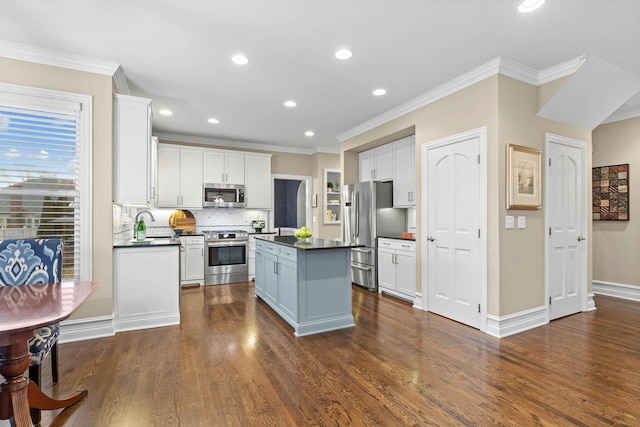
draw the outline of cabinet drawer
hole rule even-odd
[[[269,253],[276,255],[278,254],[278,249],[279,245],[273,243],[267,242],[265,245],[264,250]]]
[[[190,236],[186,237],[186,244],[189,245],[204,245],[204,236]]]
[[[415,241],[397,239],[380,238],[378,241],[378,248],[385,248],[395,250],[402,250],[406,251],[415,252]]]
[[[290,247],[279,246],[278,249],[279,251],[278,256],[282,258],[290,260],[294,262],[297,262],[297,249],[289,248]]]
[[[264,250],[266,245],[266,242],[262,240],[255,240],[255,249],[258,250]]]

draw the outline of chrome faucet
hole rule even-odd
[[[135,220],[134,224],[138,224],[139,219],[140,215],[144,213],[148,213],[149,214],[150,220],[151,222],[155,222],[155,219],[152,213],[148,210],[143,210],[139,212],[138,212],[135,218]]]

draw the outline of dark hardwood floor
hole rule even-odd
[[[252,284],[238,284],[182,290],[182,322],[180,326],[119,333],[115,337],[60,345],[60,383],[52,388],[49,365],[44,366],[44,391],[58,397],[78,389],[89,388],[89,397],[62,413],[43,411],[43,425],[62,426],[385,426],[434,425],[448,426],[539,425],[640,425],[640,303],[596,296],[597,311],[573,315],[536,329],[500,340],[436,315],[414,309],[405,302],[353,287],[354,328],[295,339],[291,328],[253,294]]]

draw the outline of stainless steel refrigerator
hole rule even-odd
[[[356,284],[367,288],[372,291],[377,291],[377,237],[398,237],[406,228],[406,209],[398,208],[393,208],[393,186],[391,182],[378,182],[368,181],[343,186],[344,212],[344,234],[342,239],[346,242],[365,245],[360,248],[352,248],[351,253],[352,281]]]

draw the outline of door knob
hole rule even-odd
[[[431,242],[435,241],[435,238],[431,237],[433,236],[428,236],[427,239],[428,240]]]
[[[580,241],[586,240],[586,237],[580,236],[579,235],[577,239],[580,243]]]

